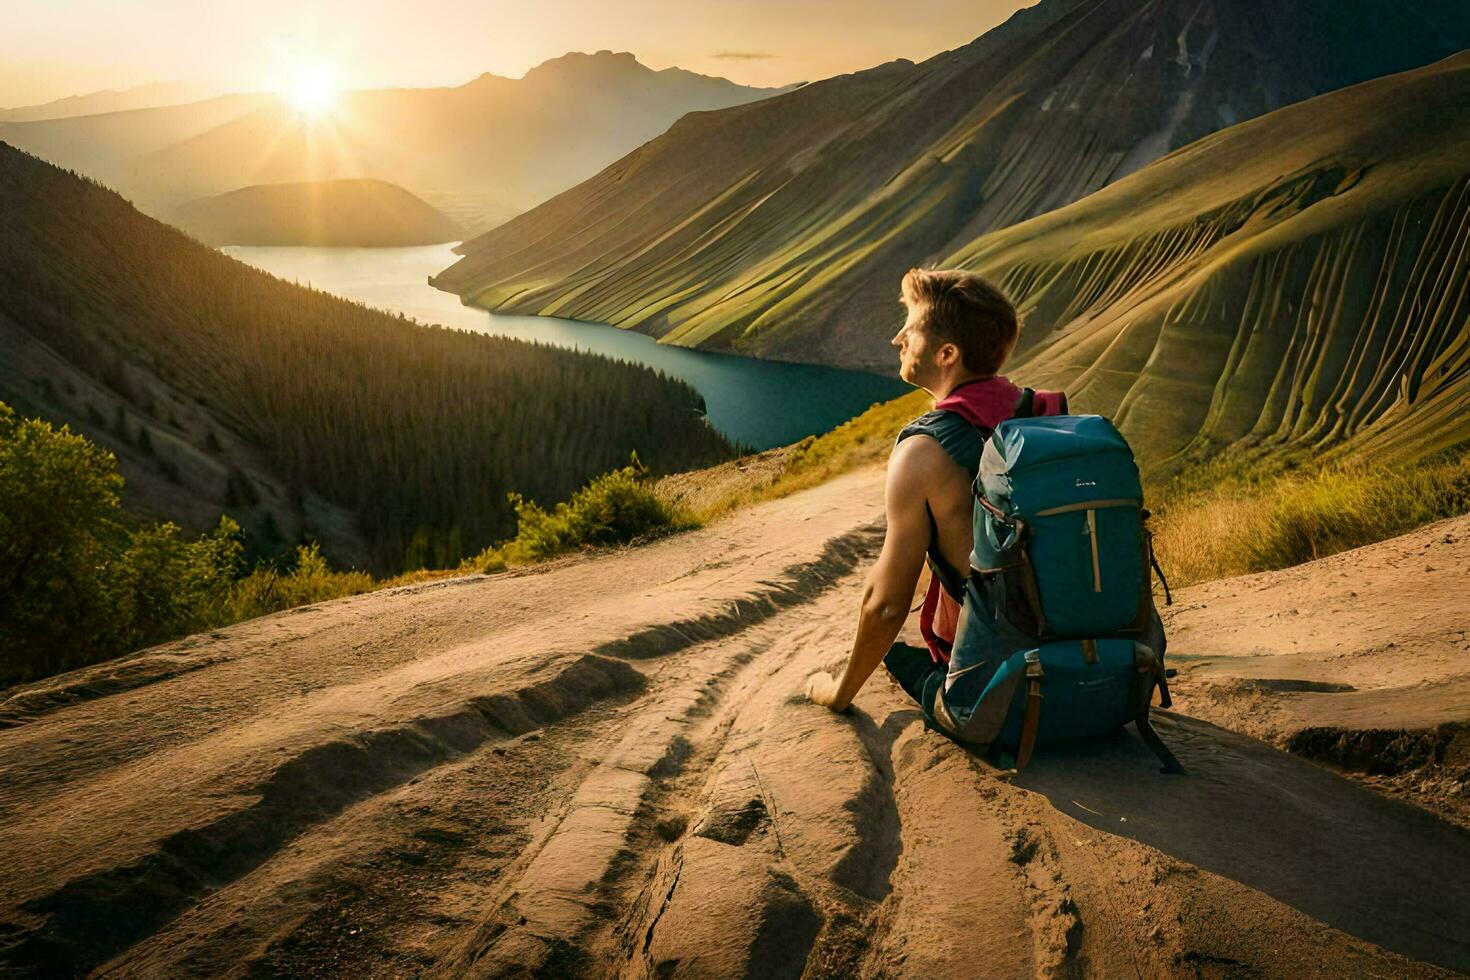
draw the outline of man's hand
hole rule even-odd
[[[819,672],[812,675],[808,680],[806,688],[807,697],[816,704],[838,711],[845,710],[845,705],[841,708],[836,707],[837,699],[839,692],[839,682],[826,672]]]

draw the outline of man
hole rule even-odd
[[[1014,307],[1000,290],[971,272],[914,269],[902,280],[901,301],[908,315],[892,343],[899,348],[901,378],[935,396],[936,409],[903,429],[889,460],[885,494],[887,529],[883,549],[865,585],[855,642],[841,680],[821,672],[810,677],[806,691],[811,701],[844,712],[881,660],[909,694],[929,708],[949,658],[971,553],[972,484],[985,440],[995,426],[1016,413],[1023,391],[998,374],[1016,344],[1019,327]],[[907,617],[927,552],[935,572],[920,621],[928,651],[893,643]]]

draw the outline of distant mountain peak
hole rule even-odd
[[[525,72],[523,80],[596,77],[607,77],[619,74],[651,74],[652,70],[638,61],[635,55],[630,52],[616,52],[604,49],[592,54],[581,52],[571,52],[545,61]]]

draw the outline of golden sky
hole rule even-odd
[[[543,60],[574,50],[629,50],[651,68],[678,66],[755,85],[775,85],[830,76],[902,57],[918,60],[968,42],[1028,3],[1017,0],[856,0],[823,3],[804,0],[529,0],[187,0],[2,0],[4,29],[0,31],[0,107],[33,104],[68,95],[174,79],[211,83],[223,91],[270,90],[288,83],[281,77],[303,63],[329,65],[341,87],[458,85],[486,71],[515,78]]]

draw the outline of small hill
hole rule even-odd
[[[383,181],[359,179],[254,186],[192,201],[177,210],[174,223],[209,245],[411,246],[461,240],[464,230],[447,216],[404,189]]]
[[[143,146],[97,146],[98,130],[128,132],[134,120],[109,116],[46,123],[0,124],[0,139],[106,183],[160,218],[189,201],[247,186],[351,178],[374,178],[398,184],[476,231],[499,223],[584,179],[658,134],[687,112],[737,106],[776,92],[677,69],[653,71],[629,54],[601,51],[594,54],[573,53],[547,61],[515,80],[486,73],[459,87],[342,92],[328,117],[310,121],[282,100],[267,95],[203,127]],[[178,107],[170,119],[180,117],[188,107]]]
[[[1199,141],[1081,202],[966,243],[942,262],[978,270],[1006,286],[1027,320],[1015,372],[1034,384],[1066,388],[1078,407],[1109,414],[1153,456],[1209,457],[1224,444],[1321,449],[1336,444],[1408,459],[1470,438],[1470,58],[1470,51],[1432,66],[1367,83],[1289,107]]]
[[[891,372],[895,285],[906,268],[940,259],[978,236],[1077,201],[1203,136],[1294,102],[1389,73],[1426,65],[1470,46],[1470,7],[1461,0],[1429,0],[1409,8],[1393,0],[1298,0],[1266,9],[1249,0],[1043,0],[969,44],[916,65],[902,61],[811,84],[782,96],[724,111],[693,114],[581,185],[460,248],[463,260],[435,278],[438,285],[486,308],[597,320],[640,330],[667,342]]]
[[[19,411],[67,424],[117,455],[126,484],[123,502],[136,513],[202,530],[228,511],[263,551],[315,537],[334,561],[385,573],[401,570],[409,550],[435,564],[449,564],[515,532],[512,490],[545,504],[564,499],[592,476],[625,465],[632,451],[657,471],[677,470],[727,457],[731,449],[704,420],[702,399],[693,389],[648,369],[587,354],[426,326],[272,278],[141,214],[114,193],[0,143],[0,397]]]

